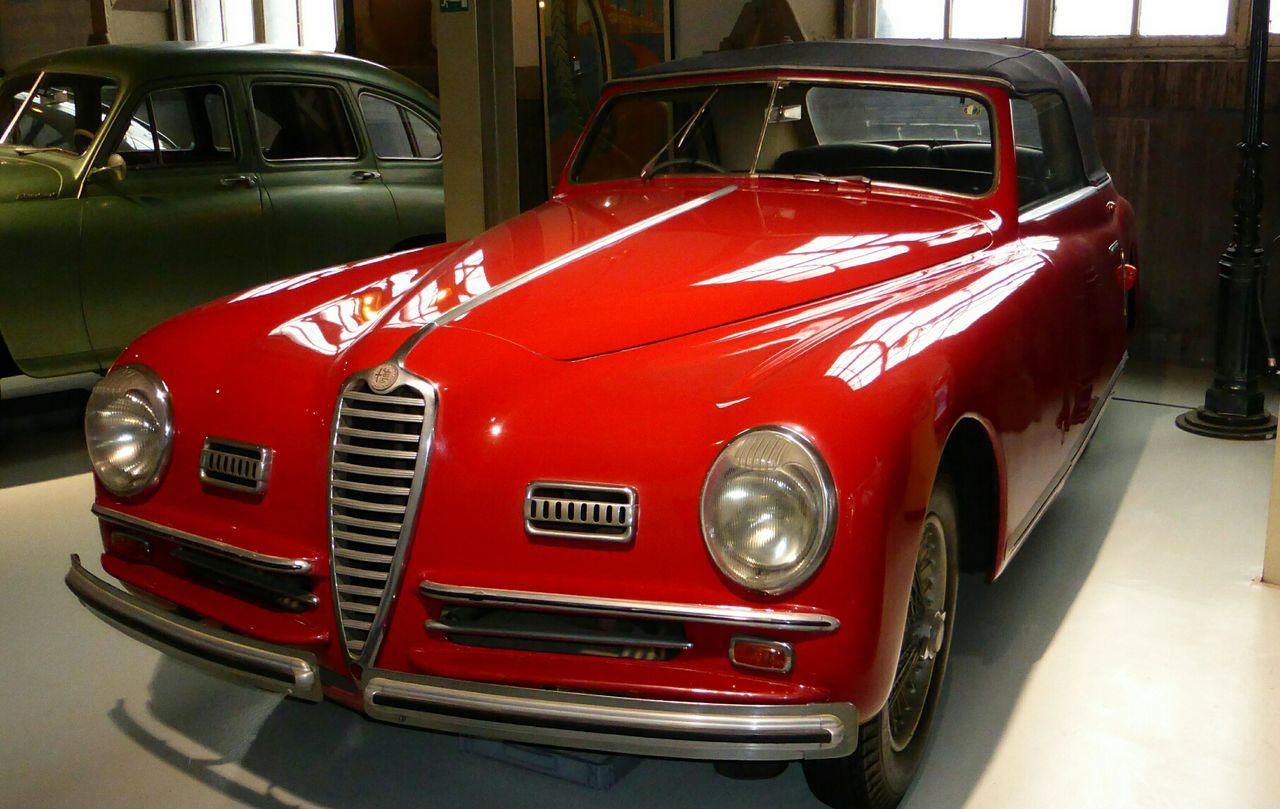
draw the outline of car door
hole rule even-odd
[[[270,230],[270,249],[283,275],[384,254],[397,244],[397,220],[391,194],[383,183],[377,162],[355,122],[353,99],[347,84],[311,78],[255,77],[249,87]]]
[[[367,134],[385,184],[395,203],[398,227],[397,240],[401,244],[417,246],[444,241],[445,235],[442,149],[437,120],[426,111],[373,89],[362,89],[359,93],[359,105]]]
[[[263,201],[244,135],[232,125],[243,102],[230,81],[213,77],[148,88],[118,117],[96,160],[101,167],[113,153],[123,158],[127,170],[123,179],[113,179],[110,172],[97,172],[85,184],[82,195],[81,287],[86,326],[95,354],[105,367],[130,341],[161,320],[219,296],[251,286],[274,274],[270,256],[263,252],[265,229]]]

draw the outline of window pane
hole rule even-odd
[[[945,0],[879,0],[876,25],[876,36],[884,38],[929,39],[940,39],[944,37],[945,7]]]
[[[437,159],[442,156],[442,148],[437,130],[427,121],[411,111],[407,111],[411,129],[415,144],[417,156],[424,159]]]
[[[1139,22],[1139,33],[1147,36],[1178,35],[1201,35],[1220,36],[1226,33],[1227,28],[1229,0],[1196,0],[1192,3],[1185,0],[1142,0]]]
[[[1057,36],[1117,36],[1131,34],[1134,4],[1129,0],[1055,0],[1052,27],[1052,33]]]
[[[359,156],[352,129],[339,93],[332,87],[312,85],[255,84],[252,93],[259,139],[264,156],[271,160],[288,160],[326,158],[350,158]]]
[[[1014,39],[1022,37],[1025,5],[1025,0],[953,0],[951,37],[962,39]]]
[[[336,50],[336,13],[334,0],[301,0],[299,5],[301,12],[301,47],[318,50],[331,51]]]
[[[265,41],[270,44],[286,47],[298,47],[299,41],[298,10],[296,0],[263,0],[263,5],[265,28]]]
[[[191,165],[226,162],[233,159],[229,133],[225,99],[221,88],[214,84],[156,91],[135,110],[116,150],[134,167]]]
[[[53,148],[80,155],[92,144],[102,123],[115,101],[117,87],[107,79],[89,76],[46,74],[5,142],[9,144]],[[13,112],[30,96],[32,79],[28,77],[21,82],[7,85],[15,90],[2,105]]]
[[[222,0],[224,15],[223,21],[224,29],[223,37],[225,42],[233,44],[243,44],[255,42],[254,13],[252,0]]]
[[[223,40],[222,27],[222,9],[219,0],[196,0],[194,7],[195,35],[198,41],[218,42]]]
[[[1055,93],[1042,93],[1027,99],[1014,99],[1013,114],[1020,205],[1024,207],[1083,187],[1085,181],[1073,124],[1063,99]]]
[[[376,156],[380,158],[414,158],[411,140],[397,105],[388,100],[364,93],[359,99],[366,126]]]

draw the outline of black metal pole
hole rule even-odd
[[[1278,420],[1264,409],[1264,395],[1258,386],[1259,372],[1253,353],[1259,317],[1258,290],[1266,265],[1266,252],[1262,244],[1260,215],[1263,203],[1263,156],[1267,145],[1263,140],[1263,119],[1269,38],[1270,0],[1253,0],[1251,18],[1243,142],[1239,146],[1242,158],[1235,188],[1233,240],[1219,261],[1219,293],[1217,319],[1217,338],[1214,381],[1205,394],[1205,406],[1178,416],[1177,425],[1187,431],[1212,437],[1235,439],[1274,439]]]

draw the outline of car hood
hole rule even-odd
[[[15,155],[0,153],[0,203],[25,199],[36,199],[54,197],[60,192],[62,184],[62,175],[53,167],[34,162]]]
[[[460,325],[497,336],[556,359],[574,359],[600,355],[681,336],[839,294],[958,258],[992,244],[992,234],[976,217],[937,205],[838,193],[826,188],[750,189],[723,185],[699,188],[653,186],[561,197],[493,229],[453,251],[424,281],[429,306],[420,297],[414,307],[429,320],[443,315]]]

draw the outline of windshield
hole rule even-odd
[[[988,192],[993,186],[995,160],[990,109],[981,98],[957,93],[854,84],[792,81],[707,85],[628,93],[613,97],[596,118],[569,176],[577,184],[675,174],[853,178],[976,195]]]
[[[3,144],[42,150],[55,150],[77,155],[83,154],[93,142],[118,95],[115,80],[92,76],[50,73],[43,75],[33,91],[36,76],[18,77],[4,83],[0,96],[0,126],[4,135]]]

